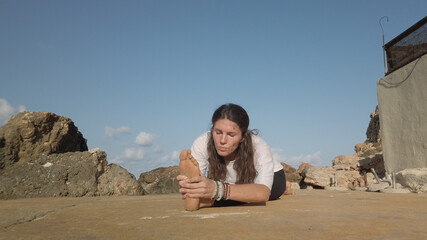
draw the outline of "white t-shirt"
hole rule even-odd
[[[271,191],[274,176],[274,172],[281,170],[283,167],[281,164],[274,160],[269,147],[265,141],[260,137],[256,135],[252,135],[252,140],[254,147],[255,152],[254,156],[254,160],[255,168],[257,172],[257,176],[255,178],[254,183],[259,184],[265,184]],[[196,159],[199,165],[200,170],[202,174],[206,174],[207,169],[209,165],[208,158],[208,154],[207,147],[210,133],[206,132],[197,138],[194,142],[191,148],[191,152],[192,156]],[[227,161],[227,172],[225,182],[230,183],[236,183],[237,179],[237,174],[233,167],[234,161]]]

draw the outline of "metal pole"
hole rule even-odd
[[[384,41],[385,43],[384,38],[384,34],[382,35],[383,43],[383,54],[384,68],[384,74],[388,73],[387,72],[386,65],[385,50],[384,44],[385,45]]]
[[[376,173],[374,168],[371,168],[371,171],[374,175],[378,183],[380,183],[380,180],[377,174],[378,173]]]
[[[381,27],[382,31],[383,48],[383,54],[384,68],[384,72],[386,75],[387,71],[386,64],[385,49],[384,31],[382,26],[381,21],[384,18],[386,18],[387,22],[389,21],[387,16],[384,16],[380,18],[379,23]]]

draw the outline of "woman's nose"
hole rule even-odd
[[[222,135],[224,136],[221,136],[220,143],[222,144],[226,144],[226,135]]]

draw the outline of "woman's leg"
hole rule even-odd
[[[274,173],[274,178],[272,187],[270,195],[269,201],[278,199],[285,191],[287,186],[285,174],[285,173],[283,169]]]

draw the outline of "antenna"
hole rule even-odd
[[[384,68],[384,72],[386,75],[387,71],[386,66],[385,49],[384,36],[384,32],[381,22],[382,19],[386,18],[387,22],[389,21],[388,17],[386,16],[384,16],[379,19],[379,23],[381,27],[382,31],[383,49],[383,54]]]

